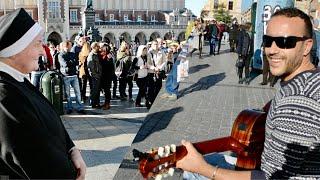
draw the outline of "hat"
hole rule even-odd
[[[36,36],[42,32],[43,28],[39,24],[35,22],[32,18],[23,8],[20,8],[4,16],[0,17],[0,57],[9,57],[17,54],[22,51],[33,41]]]

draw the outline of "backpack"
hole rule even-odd
[[[135,67],[138,61],[138,59],[139,58],[135,57],[132,62],[129,69],[128,74],[128,76],[134,76],[136,74],[136,70]]]

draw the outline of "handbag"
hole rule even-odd
[[[122,73],[123,67],[123,62],[124,61],[120,60],[120,64],[119,65],[115,70],[115,75],[119,78]]]
[[[245,64],[244,63],[244,62],[243,58],[239,57],[237,60],[236,65],[237,68],[243,68]]]

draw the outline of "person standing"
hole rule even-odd
[[[135,105],[137,107],[142,107],[141,102],[141,98],[146,96],[146,89],[147,77],[146,79],[148,72],[147,67],[148,51],[146,46],[145,45],[141,45],[138,47],[137,56],[138,60],[136,64],[135,63],[135,68],[137,71],[138,77],[137,75],[136,83],[139,89],[138,94],[136,98]]]
[[[110,91],[112,79],[114,74],[115,68],[114,70],[114,65],[112,56],[110,52],[111,50],[110,46],[106,44],[104,44],[101,48],[99,57],[102,68],[101,87],[103,90],[105,94],[105,100],[104,104],[102,108],[105,110],[106,110],[110,109],[111,91]]]
[[[72,113],[73,107],[72,108],[72,103],[70,91],[70,86],[73,87],[75,95],[76,101],[76,110],[78,113],[85,114],[84,108],[82,103],[81,102],[81,95],[80,88],[78,80],[77,72],[77,68],[78,62],[75,57],[75,53],[70,52],[71,48],[72,45],[70,41],[66,40],[67,41],[62,42],[61,48],[61,52],[60,52],[58,57],[60,66],[60,71],[63,76],[63,78],[65,93],[67,101],[66,110],[67,114],[68,114]]]
[[[210,53],[208,54],[212,55],[215,55],[215,49],[217,41],[219,31],[217,25],[216,21],[214,20],[212,20],[212,22],[211,20],[208,28],[209,30],[209,37],[210,49]]]
[[[100,108],[100,87],[102,72],[102,67],[100,63],[99,57],[98,55],[100,47],[98,43],[97,42],[93,42],[91,45],[91,51],[88,56],[87,60],[87,64],[88,70],[92,83],[92,89],[90,89],[90,94],[91,104],[92,108]]]
[[[18,179],[74,179],[81,180],[85,179],[86,166],[78,148],[76,148],[65,128],[59,116],[47,99],[28,81],[28,73],[38,68],[38,57],[44,55],[42,44],[43,34],[43,28],[31,18],[27,12],[23,9],[19,8],[8,14],[0,17],[0,120],[0,143],[1,147],[0,162],[0,174],[1,178]]]
[[[250,65],[250,61],[251,57],[250,52],[251,46],[250,48],[251,43],[251,39],[248,30],[250,29],[250,25],[248,24],[244,25],[241,25],[240,27],[240,31],[239,33],[237,43],[238,41],[237,51],[239,60],[243,62],[242,64],[244,64],[242,66],[238,66],[238,72],[239,80],[239,84],[241,84],[244,82],[248,85],[250,82],[250,71],[249,69]],[[245,69],[245,78],[243,78],[243,69]]]
[[[89,85],[91,90],[92,88],[92,84],[88,69],[87,64],[87,58],[91,50],[90,44],[87,42],[86,41],[83,45],[79,54],[79,76],[81,83],[80,82],[81,86],[80,85],[81,97],[84,102],[85,102],[87,98],[86,95],[87,83],[89,80]]]
[[[236,49],[238,44],[237,39],[239,31],[239,27],[237,22],[234,22],[231,26],[229,30],[229,40],[230,48],[230,52],[234,52]]]

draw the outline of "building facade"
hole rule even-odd
[[[214,11],[218,10],[220,6],[223,6],[224,10],[228,11],[229,13],[232,17],[232,19],[238,21],[236,22],[240,22],[241,20],[241,10],[242,0],[208,0],[204,7],[203,6],[202,13],[200,14],[205,14],[206,17],[203,17],[209,19],[214,17]]]
[[[143,44],[158,37],[166,39],[175,39],[180,41],[184,40],[185,29],[189,20],[193,20],[195,17],[189,10],[185,9],[185,0],[120,0],[96,0],[92,2],[95,10],[95,26],[99,31],[104,40],[109,41],[115,44],[119,43],[120,37],[129,42],[134,41]],[[0,0],[0,16],[21,7],[25,8],[28,13],[45,28],[45,40],[50,40],[56,43],[56,44],[66,39],[74,40],[75,37],[81,29],[83,11],[86,6],[86,0]]]

